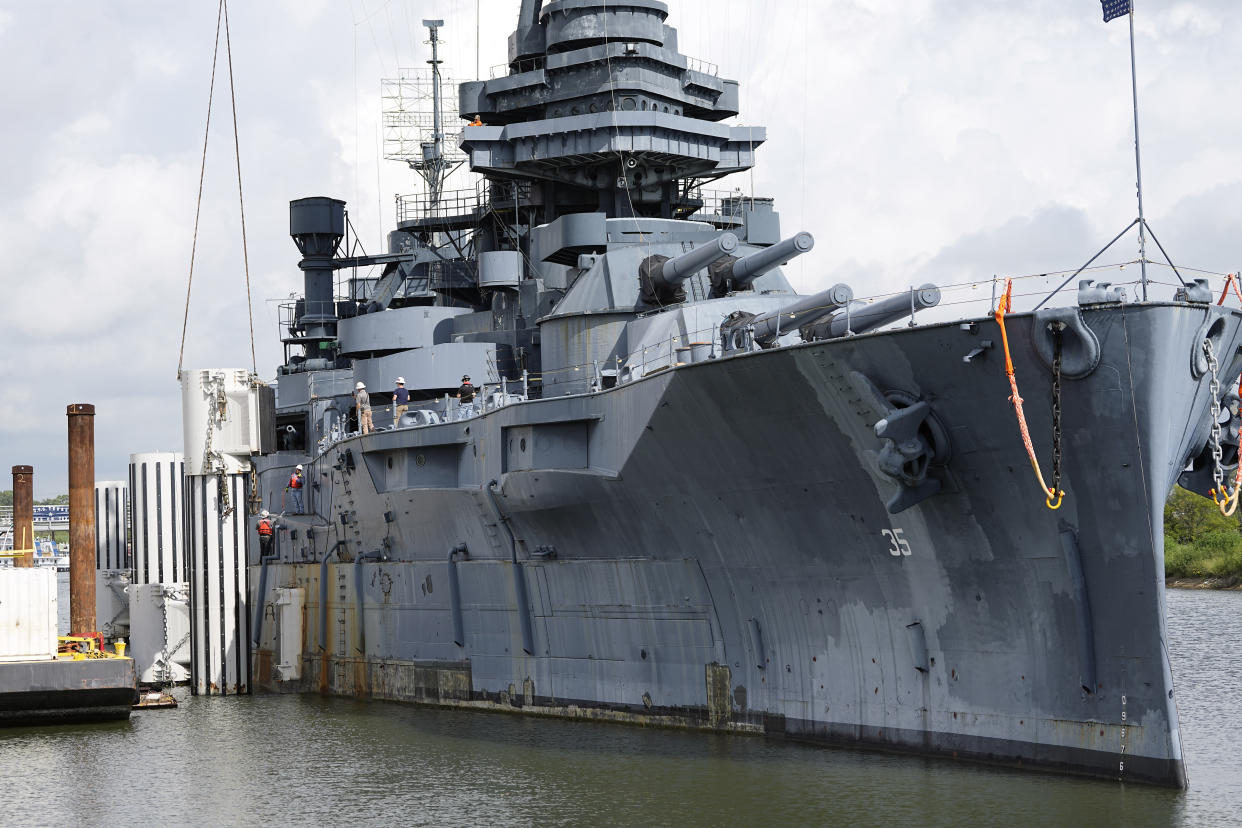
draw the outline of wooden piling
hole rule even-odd
[[[25,550],[25,554],[14,559],[14,566],[25,568],[34,567],[33,552],[34,548],[33,527],[33,467],[26,465],[17,465],[12,467],[13,491],[13,550],[17,552]]]
[[[95,410],[92,404],[72,404],[67,407],[68,426],[69,528],[70,556],[70,634],[75,636],[95,631],[97,624],[96,619],[94,473],[94,437],[93,424]]]

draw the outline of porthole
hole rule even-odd
[[[525,438],[521,438],[520,443],[520,451],[525,452],[527,447]]]
[[[625,111],[631,111],[636,109],[636,102],[634,98],[626,97],[621,100],[621,109]]]
[[[592,113],[598,113],[598,105],[594,102],[589,105],[589,111]]]
[[[646,110],[648,109],[648,103],[645,99],[641,103],[641,109],[645,111]]]
[[[387,467],[388,469],[392,469],[393,465],[393,459],[390,455],[387,459]]]
[[[426,462],[425,455],[420,453],[416,455],[415,461],[417,466],[421,467],[425,466]]]

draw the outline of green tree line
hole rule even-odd
[[[1175,486],[1166,506],[1164,516],[1166,577],[1179,578],[1213,578],[1242,579],[1242,509],[1232,517],[1225,517],[1213,501]]]
[[[34,501],[34,505],[68,505],[69,499],[67,494],[62,494],[48,499]],[[13,506],[13,490],[0,490],[0,506]]]

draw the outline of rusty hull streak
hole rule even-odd
[[[768,731],[762,722],[735,719],[730,708],[732,694],[728,691],[729,667],[722,665],[706,665],[710,698],[715,700],[715,707],[705,710],[637,712],[633,710],[557,703],[553,700],[536,699],[534,681],[525,678],[520,694],[515,684],[497,694],[495,699],[474,696],[468,662],[456,668],[405,662],[317,656],[303,653],[304,659],[318,660],[319,690],[322,694],[408,703],[430,707],[466,709],[480,711],[710,732],[761,735]],[[269,665],[261,675],[269,680],[260,684],[276,692],[306,692],[306,682],[282,682],[278,691],[270,676],[271,652],[260,649],[258,663]],[[341,677],[339,684],[328,679],[332,674]]]

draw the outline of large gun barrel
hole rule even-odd
[[[718,259],[730,255],[737,248],[738,239],[732,232],[726,232],[713,241],[664,262],[660,272],[664,281],[670,285],[679,284],[692,274],[702,269]]]
[[[640,278],[643,288],[644,300],[650,303],[654,301],[682,300],[680,286],[690,276],[719,259],[730,255],[737,249],[738,239],[732,232],[725,232],[713,240],[674,258],[670,258],[657,254],[649,256],[640,263]]]
[[[849,332],[856,334],[870,331],[912,315],[917,310],[923,310],[938,305],[941,299],[941,292],[936,285],[926,284],[918,288],[872,303],[849,303],[846,307],[836,311],[828,318],[810,325],[803,334],[806,339],[830,339],[842,336]]]
[[[775,342],[782,333],[789,333],[823,316],[838,310],[852,300],[853,292],[847,285],[839,284],[817,294],[799,298],[786,306],[754,316],[738,311],[721,325],[727,350],[737,346],[735,334],[745,329],[751,329],[754,342],[765,348]]]
[[[779,265],[785,264],[793,258],[811,250],[814,245],[814,238],[810,233],[800,232],[794,236],[744,257],[728,261],[719,262],[712,268],[713,284],[731,283],[732,289],[743,289],[749,286],[755,279]]]

